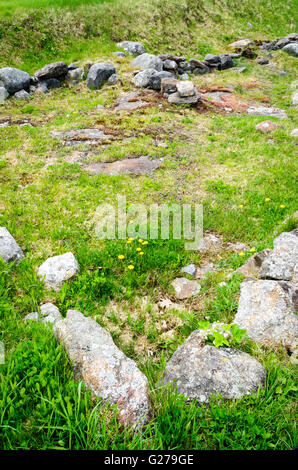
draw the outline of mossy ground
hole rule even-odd
[[[256,396],[232,402],[214,399],[210,407],[187,406],[181,398],[158,387],[159,377],[168,358],[203,319],[231,322],[236,311],[241,278],[235,275],[220,287],[226,273],[240,266],[250,254],[243,256],[222,250],[216,253],[201,254],[184,250],[183,240],[157,240],[141,246],[145,254],[141,258],[136,250],[137,240],[128,246],[125,241],[98,241],[94,236],[94,219],[97,206],[105,201],[114,205],[118,194],[125,195],[129,203],[202,203],[204,208],[204,230],[210,230],[226,241],[240,241],[257,250],[271,247],[275,229],[289,216],[288,222],[278,231],[294,228],[292,216],[296,209],[295,193],[296,145],[289,132],[295,127],[296,110],[290,106],[291,92],[289,85],[295,78],[296,59],[280,51],[274,53],[274,62],[289,73],[281,78],[271,69],[242,58],[247,71],[242,74],[229,70],[190,78],[201,88],[232,85],[239,100],[280,107],[286,111],[290,120],[271,119],[279,125],[273,133],[264,136],[254,126],[265,119],[237,112],[231,113],[208,106],[196,109],[170,106],[160,95],[151,95],[151,106],[132,112],[115,112],[113,107],[121,93],[132,90],[130,57],[117,59],[110,53],[118,48],[110,38],[79,40],[76,48],[64,53],[47,52],[46,56],[56,60],[109,61],[115,64],[122,81],[120,85],[103,87],[95,91],[88,90],[85,82],[74,88],[63,87],[46,95],[36,95],[27,103],[10,100],[0,109],[0,121],[11,118],[11,126],[0,128],[0,226],[7,226],[27,255],[18,266],[0,264],[0,299],[1,339],[6,347],[6,364],[2,367],[0,405],[1,448],[133,449],[289,449],[295,445],[294,413],[295,409],[295,371],[285,350],[244,343],[240,346],[256,357],[268,370],[267,388]],[[23,325],[23,317],[46,301],[53,301],[64,315],[69,308],[75,308],[92,317],[111,332],[116,343],[146,374],[150,382],[154,419],[142,432],[118,428],[114,412],[100,404],[95,405],[88,393],[73,381],[71,369],[62,349],[41,325]],[[91,176],[76,163],[66,163],[68,159],[84,148],[63,147],[60,141],[49,136],[52,130],[68,130],[88,127],[113,130],[115,138],[105,145],[90,149],[87,161],[108,161],[142,155],[163,159],[161,167],[150,176]],[[275,30],[268,5],[268,17],[260,14],[257,31],[247,31],[245,14],[238,22],[239,32],[235,32],[236,19],[232,14],[233,33],[225,34],[226,25],[222,24],[210,34],[211,20],[201,24],[196,44],[191,44],[188,56],[196,49],[199,59],[207,52],[225,52],[229,42],[245,33],[253,38],[267,37],[266,29],[261,29],[268,23]],[[58,294],[46,291],[36,275],[36,269],[46,258],[71,250],[78,258],[81,269],[77,279],[66,283]],[[203,279],[201,294],[186,302],[175,302],[170,283],[189,262],[200,264],[204,259],[217,264],[218,272]],[[147,46],[149,52],[164,52],[172,39],[166,26],[163,49],[160,33],[157,42]],[[44,50],[39,56],[29,59],[25,68],[32,73],[36,67],[45,63]],[[171,299],[176,304],[166,311],[157,303],[165,298]],[[285,35],[290,32],[286,14],[279,24]],[[186,53],[186,37],[175,47],[175,52]],[[31,122],[33,127],[19,125],[25,120]],[[126,268],[130,263],[136,267],[132,272]],[[98,110],[96,105],[104,105],[106,110]],[[117,259],[120,254],[126,255],[124,260]]]

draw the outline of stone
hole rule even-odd
[[[109,78],[107,82],[110,85],[114,85],[120,83],[119,75],[117,74],[112,74]]]
[[[10,262],[14,261],[18,262],[24,259],[24,255],[21,249],[6,227],[0,227],[0,256],[4,262]]]
[[[261,65],[265,65],[269,64],[269,60],[268,59],[264,57],[259,57],[261,58],[257,58],[256,61],[257,63]]]
[[[89,128],[85,129],[79,129],[67,131],[51,131],[50,133],[51,137],[59,139],[65,142],[65,146],[84,145],[97,145],[102,142],[107,140],[113,138],[113,135],[105,134],[102,130],[94,128]]]
[[[115,111],[123,111],[121,110],[130,111],[136,110],[138,109],[149,106],[149,103],[140,99],[139,96],[139,92],[131,92],[133,93],[127,92],[129,93],[124,93],[119,97],[117,106],[115,107]]]
[[[1,86],[5,88],[9,94],[13,94],[23,89],[28,90],[30,85],[30,76],[28,73],[15,68],[9,67],[5,67],[0,69],[0,82],[2,82]]]
[[[40,307],[40,314],[37,312],[33,312],[28,314],[24,317],[24,321],[26,324],[28,320],[29,320],[37,322],[41,321],[42,323],[47,324],[47,323],[54,324],[58,321],[62,319],[62,317],[60,313],[58,308],[54,305],[52,303],[48,302],[49,303],[42,304]]]
[[[79,266],[77,261],[75,257],[71,252],[67,252],[67,253],[49,258],[39,267],[37,273],[40,278],[44,281],[46,286],[53,289],[57,291],[61,288],[63,282],[68,280],[75,276],[79,271]]]
[[[67,65],[64,61],[61,61],[49,64],[48,64],[42,68],[35,72],[34,76],[40,80],[43,80],[53,78],[62,78],[67,75],[68,71],[68,67]]]
[[[100,162],[90,163],[82,168],[87,171],[93,175],[98,175],[103,174],[107,175],[112,176],[123,174],[132,174],[136,175],[149,174],[151,173],[160,166],[161,160],[157,159],[152,160],[145,156],[134,158],[129,158],[109,163],[104,162]]]
[[[156,70],[152,68],[148,68],[139,72],[133,77],[132,81],[136,86],[140,88],[141,87],[143,88],[148,86],[150,82],[150,78],[155,75],[156,71]]]
[[[175,297],[180,300],[186,299],[191,297],[199,293],[201,288],[201,286],[194,280],[188,280],[187,278],[181,277],[182,278],[177,278],[172,281],[171,284],[175,291]]]
[[[297,92],[292,95],[291,104],[296,106],[297,104],[298,106],[298,92]]]
[[[184,74],[179,75],[179,79],[182,80],[189,80],[189,75],[186,73],[182,73]]]
[[[163,69],[166,70],[173,70],[173,71],[177,70],[178,66],[176,62],[172,60],[168,59],[166,59],[163,63]]]
[[[187,59],[183,56],[179,56],[169,53],[165,53],[167,54],[160,54],[159,57],[162,61],[169,60],[170,60],[174,61],[180,65],[181,62],[185,62],[186,60]]]
[[[177,90],[177,86],[178,80],[173,78],[163,78],[161,81],[161,93],[164,94],[164,93],[169,94],[175,93]]]
[[[213,263],[207,263],[206,265],[199,267],[196,269],[195,278],[197,279],[201,279],[205,277],[207,273],[215,272],[215,269]]]
[[[184,105],[195,105],[199,103],[201,97],[199,93],[196,90],[195,93],[193,96],[183,97],[181,97],[177,90],[177,92],[170,94],[168,98],[168,102],[171,104]]]
[[[224,347],[217,348],[210,345],[204,345],[198,329],[192,333],[187,339],[175,352],[170,360],[166,365],[163,376],[163,384],[174,383],[179,394],[183,394],[189,400],[196,400],[201,403],[205,403],[209,401],[212,396],[219,394],[226,399],[238,399],[245,395],[248,395],[258,391],[259,387],[263,387],[266,377],[266,371],[258,361],[242,351]]]
[[[195,95],[196,91],[196,89],[194,85],[191,81],[187,81],[179,82],[178,80],[177,85],[177,91],[180,97],[184,98],[185,97],[191,97]]]
[[[245,329],[248,337],[257,342],[269,344],[281,344],[291,350],[297,349],[298,327],[298,318],[294,311],[294,307],[292,298],[284,289],[279,281],[269,280],[250,280],[242,281],[238,309],[234,321],[241,328]]]
[[[24,323],[28,323],[28,321],[32,321],[37,322],[39,321],[39,313],[37,312],[32,312],[28,314],[24,317],[24,320],[23,318]]]
[[[84,69],[80,67],[77,67],[77,68],[69,70],[67,75],[66,78],[67,81],[82,80],[84,79]]]
[[[141,426],[147,422],[151,414],[149,399],[148,381],[144,374],[140,372],[135,362],[124,355],[114,343],[111,335],[94,320],[85,316],[80,312],[73,310],[68,310],[66,318],[54,324],[54,333],[56,337],[64,346],[74,369],[75,377],[83,382],[91,391],[94,397],[98,397],[112,405],[117,405],[117,418],[122,425]]]
[[[229,47],[237,49],[244,49],[250,46],[254,46],[256,44],[250,39],[240,39],[242,40],[238,40],[230,44],[229,43]]]
[[[246,71],[247,69],[248,68],[244,66],[242,67],[238,67],[234,69],[237,73],[242,73]]]
[[[265,249],[260,252],[256,253],[247,260],[246,263],[237,269],[236,272],[241,274],[246,277],[257,277],[261,268],[262,264],[267,256],[269,256],[272,251],[271,249]]]
[[[187,266],[182,268],[181,271],[181,272],[189,275],[194,277],[196,273],[196,266],[193,264],[191,264]]]
[[[120,51],[115,51],[117,52],[113,52],[112,54],[117,57],[126,57],[126,54],[124,52]]]
[[[26,100],[30,99],[30,94],[24,90],[21,90],[17,92],[12,96],[16,99],[22,100]]]
[[[296,90],[298,87],[298,80],[296,80],[292,82],[291,83],[289,86],[291,90]]]
[[[225,70],[234,67],[234,62],[230,55],[228,54],[222,54],[218,57],[220,57],[220,67],[219,65],[220,70]]]
[[[61,82],[56,78],[48,78],[50,79],[40,80],[38,83],[38,88],[40,88],[43,93],[48,93],[50,89],[53,89],[58,88],[61,86]]]
[[[220,67],[221,63],[221,59],[219,56],[212,54],[207,54],[204,59],[204,62],[207,66],[212,67]]]
[[[91,89],[97,89],[106,81],[107,81],[110,76],[116,73],[115,67],[112,64],[105,62],[101,63],[97,63],[91,66],[87,77],[87,87]]]
[[[9,94],[7,90],[3,87],[0,87],[0,104],[2,104],[3,105],[5,101],[9,96]]]
[[[298,229],[296,229],[291,232],[284,232],[273,241],[274,248],[270,254],[264,261],[260,270],[259,276],[264,279],[289,280],[293,280],[297,279],[298,271]]]
[[[124,41],[122,42],[117,43],[118,48],[119,47],[122,47],[127,53],[136,56],[138,56],[145,53],[146,52],[145,48],[141,43],[132,41]]]
[[[298,137],[298,128],[295,129],[294,128],[290,134],[292,137]]]
[[[162,90],[161,89],[161,81],[165,78],[172,78],[173,76],[173,74],[167,71],[162,71],[160,72],[155,72],[151,77],[150,75],[149,81],[148,88],[158,91]]]
[[[288,117],[285,111],[281,109],[277,108],[261,106],[260,107],[256,107],[252,106],[247,109],[247,113],[250,115],[261,116],[268,116],[277,118],[282,119],[288,119]]]
[[[202,245],[199,251],[205,252],[208,251],[216,251],[222,248],[222,242],[220,238],[212,234],[206,233],[204,233],[203,236]]]
[[[293,56],[298,57],[298,42],[294,43],[291,43],[282,48],[282,50]]]
[[[273,131],[278,128],[278,125],[275,123],[269,120],[265,120],[267,121],[263,121],[256,125],[256,129],[260,131],[262,133],[269,133]]]
[[[149,69],[153,69],[157,71],[162,71],[163,67],[163,63],[161,59],[158,57],[154,55],[146,53],[143,53],[134,59],[131,63],[133,67],[138,68],[142,70]]]

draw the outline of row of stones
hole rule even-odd
[[[118,419],[124,424],[136,425],[148,420],[151,415],[149,400],[147,379],[138,369],[135,363],[129,359],[115,346],[110,335],[93,320],[76,311],[68,311],[65,319],[62,318],[57,308],[51,304],[43,304],[40,309],[40,313],[34,312],[25,317],[25,321],[32,320],[54,324],[54,332],[59,341],[64,345],[73,364],[77,375],[92,391],[94,395],[118,405]],[[248,336],[257,341],[282,343],[292,350],[296,347],[298,325],[296,316],[293,312],[294,299],[296,295],[295,287],[298,251],[298,229],[290,233],[284,233],[274,240],[274,249],[254,255],[246,265],[254,267],[254,275],[293,282],[286,285],[274,280],[249,280],[242,284],[238,310],[234,322],[247,331]],[[209,397],[215,393],[219,393],[226,398],[239,398],[243,395],[251,393],[264,384],[266,373],[263,367],[246,353],[228,348],[217,348],[203,344],[201,330],[194,331],[174,354],[166,366],[163,377],[163,384],[175,381],[179,392],[191,399],[196,399],[201,402],[208,401]],[[48,287],[59,288],[63,281],[73,276],[78,270],[77,262],[71,253],[47,259],[39,269],[39,273],[45,280]],[[5,260],[22,259],[23,253],[7,230],[2,228],[0,232],[0,254]]]

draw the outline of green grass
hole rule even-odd
[[[225,250],[205,255],[184,250],[183,240],[157,240],[141,246],[145,254],[140,257],[136,249],[140,242],[95,240],[94,233],[96,207],[104,201],[115,205],[118,194],[126,195],[128,203],[202,203],[204,207],[204,227],[220,235],[224,241],[240,241],[257,250],[272,246],[275,230],[287,219],[278,231],[291,230],[294,226],[292,215],[296,209],[296,144],[288,135],[295,126],[295,110],[290,105],[289,83],[295,79],[296,59],[279,51],[274,54],[274,62],[289,74],[281,77],[249,60],[242,59],[248,70],[243,76],[232,70],[191,78],[198,87],[232,84],[241,100],[272,104],[286,110],[291,119],[278,122],[278,129],[268,136],[257,132],[254,126],[265,118],[207,110],[202,112],[186,108],[168,107],[165,100],[152,101],[152,106],[133,113],[115,113],[110,109],[122,92],[132,90],[130,58],[116,59],[110,52],[117,50],[115,40],[138,39],[146,44],[148,51],[160,53],[172,49],[190,56],[201,57],[208,52],[225,52],[229,42],[239,37],[265,38],[285,35],[294,30],[292,1],[287,1],[288,9],[279,9],[277,1],[229,4],[223,11],[225,22],[218,17],[218,8],[211,3],[208,15],[202,2],[170,2],[177,21],[174,28],[168,21],[169,2],[157,0],[149,7],[138,0],[130,10],[127,2],[114,2],[71,10],[71,21],[58,9],[17,13],[13,20],[7,16],[0,19],[1,65],[15,65],[31,72],[51,60],[113,61],[124,84],[90,91],[84,83],[75,88],[62,87],[43,96],[36,95],[27,103],[8,101],[0,110],[0,119],[11,117],[12,126],[0,128],[0,226],[7,226],[27,256],[19,265],[0,265],[0,338],[5,344],[6,362],[0,369],[0,449],[292,449],[295,444],[296,434],[293,418],[296,410],[295,393],[295,369],[285,349],[259,346],[245,340],[238,347],[250,353],[266,367],[268,374],[266,388],[255,396],[229,402],[216,397],[209,407],[188,405],[173,392],[160,388],[159,379],[166,361],[202,320],[232,322],[237,308],[241,277],[235,275],[220,286],[227,273],[241,265],[250,254],[243,257]],[[75,381],[63,348],[56,343],[51,332],[41,325],[24,325],[22,318],[45,301],[54,302],[64,316],[68,308],[76,308],[97,321],[111,333],[116,344],[135,361],[149,379],[154,419],[141,432],[119,428],[116,419],[116,410],[92,399],[88,391]],[[108,161],[141,155],[163,158],[162,166],[150,176],[90,176],[77,164],[68,162],[75,149],[61,146],[59,141],[50,137],[50,131],[90,127],[115,130],[117,136],[107,147],[94,149],[88,157],[90,161]],[[219,270],[202,281],[199,296],[162,312],[157,302],[164,298],[174,299],[170,283],[180,272],[181,267],[191,262],[213,261]],[[80,263],[80,273],[75,280],[65,283],[59,293],[46,291],[35,270],[46,258],[72,250]],[[256,4],[258,13],[254,18],[255,29],[251,30],[246,25]],[[34,127],[20,127],[25,118]],[[95,107],[102,103],[107,109],[99,112]],[[136,266],[132,272],[127,269],[128,263]],[[161,327],[164,320],[168,326],[165,333]],[[117,258],[120,254],[126,255],[122,262]]]

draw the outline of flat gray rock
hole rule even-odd
[[[133,426],[143,425],[148,419],[151,412],[148,393],[148,383],[146,377],[140,371],[134,361],[126,357],[115,345],[110,334],[91,318],[86,317],[80,312],[73,310],[69,310],[65,319],[55,323],[54,328],[55,336],[64,346],[73,365],[76,378],[83,381],[86,386],[92,391],[93,395],[111,404],[116,404],[118,409],[118,419],[121,424]]]
[[[115,107],[115,111],[133,111],[142,108],[146,107],[150,104],[147,102],[142,100],[139,96],[139,92],[129,92],[123,94],[119,97],[117,106]]]
[[[286,292],[285,288],[280,282],[272,280],[247,280],[242,282],[241,287],[238,309],[234,321],[241,328],[246,330],[248,337],[257,342],[264,343],[270,345],[281,344],[293,351],[297,347],[298,329],[298,318],[294,311],[293,296]]]
[[[96,89],[100,88],[103,83],[108,80],[110,76],[116,73],[115,67],[112,64],[105,62],[101,63],[98,63],[91,66],[88,73],[87,80],[87,87],[91,89]]]
[[[0,256],[5,262],[9,262],[16,261],[18,262],[24,259],[24,255],[21,249],[15,240],[9,232],[6,227],[0,227]]]
[[[267,107],[263,106],[257,107],[252,106],[254,107],[250,107],[246,110],[249,115],[262,116],[269,116],[281,119],[288,119],[288,117],[285,111],[279,108]]]
[[[131,62],[132,66],[136,68],[140,68],[142,70],[149,69],[153,69],[157,71],[162,71],[163,69],[163,63],[161,59],[153,54],[143,53],[137,57]]]
[[[284,280],[293,281],[297,280],[298,270],[298,229],[296,229],[291,232],[284,232],[273,241],[274,248],[265,259],[262,264],[259,274],[260,278],[269,279]]]
[[[24,90],[21,90],[17,92],[13,95],[13,98],[21,100],[26,100],[30,99],[30,94]]]
[[[35,72],[34,76],[40,80],[42,80],[54,78],[60,78],[67,75],[68,71],[68,67],[66,63],[64,61],[60,61],[54,63],[48,64]]]
[[[229,44],[229,47],[237,49],[245,49],[250,46],[254,46],[255,44],[253,40],[249,39],[241,39]]]
[[[69,146],[82,145],[97,145],[103,141],[113,138],[113,135],[107,134],[103,131],[99,129],[93,128],[88,128],[86,129],[78,129],[67,131],[51,131],[50,133],[51,137],[59,139],[65,142],[65,145]]]
[[[168,98],[168,102],[171,104],[182,105],[195,105],[199,103],[200,101],[201,95],[196,91],[194,95],[186,97],[182,97],[180,96],[178,90],[177,92],[170,94]],[[182,82],[180,83],[184,83],[186,82]]]
[[[44,281],[47,287],[56,290],[56,291],[60,289],[64,281],[66,281],[73,277],[79,272],[79,268],[78,263],[74,255],[70,252],[61,255],[55,256],[47,259],[39,268],[37,273],[40,278]]]
[[[177,278],[172,281],[171,284],[175,291],[175,297],[180,300],[186,299],[191,297],[199,293],[201,288],[197,281],[193,280],[188,280],[187,278],[181,277],[182,278]]]
[[[0,81],[9,94],[13,94],[23,89],[29,89],[30,83],[30,76],[28,73],[18,69],[10,67],[5,67],[0,70]]]
[[[136,175],[149,174],[160,166],[160,160],[158,159],[151,160],[146,156],[142,156],[137,158],[124,159],[109,163],[103,162],[99,162],[91,163],[83,167],[83,169],[94,175],[103,174],[111,176],[125,174],[132,174]]]
[[[208,345],[204,345],[199,330],[193,332],[183,344],[179,347],[165,367],[163,378],[164,385],[173,382],[180,394],[182,394],[190,400],[196,400],[202,403],[208,402],[211,396],[218,394],[227,399],[239,399],[244,395],[248,395],[257,391],[259,387],[263,387],[266,376],[266,371],[260,363],[246,353],[241,351],[228,348],[218,348]]]
[[[193,264],[189,264],[191,265],[186,266],[181,269],[181,272],[187,274],[191,276],[195,276],[196,270],[196,266]]]

